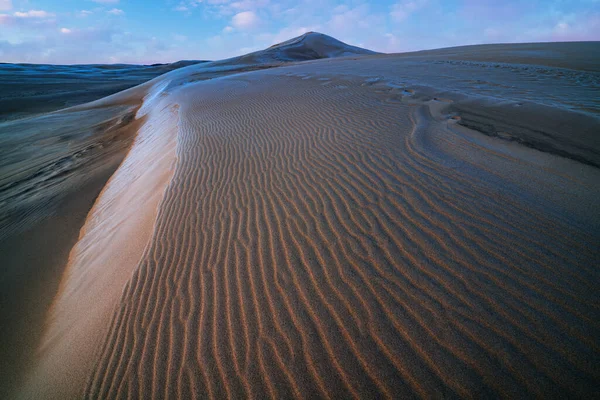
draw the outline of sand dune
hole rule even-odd
[[[126,65],[122,64],[106,65],[49,65],[27,64],[6,64],[0,63],[0,122],[24,118],[57,110],[96,100],[138,85],[155,77],[175,69],[202,62],[200,61],[181,61],[177,63],[149,65]]]
[[[40,397],[67,398],[76,397],[78,393],[77,387],[72,385],[73,380],[84,382],[95,360],[103,338],[107,333],[109,321],[125,285],[138,263],[147,244],[153,233],[153,226],[159,203],[173,172],[172,166],[175,158],[175,134],[177,127],[177,106],[152,102],[153,92],[145,96],[145,105],[137,113],[137,118],[146,120],[139,130],[129,154],[109,181],[94,205],[81,231],[80,238],[71,251],[57,299],[49,313],[48,326],[39,348],[39,361],[27,390],[27,397]],[[75,360],[76,369],[72,364],[64,363],[64,359]],[[149,107],[152,111],[145,115]]]
[[[7,398],[9,388],[17,385],[23,368],[27,368],[34,357],[48,309],[55,295],[71,249],[77,242],[81,228],[97,196],[124,158],[142,120],[133,119],[142,97],[136,104],[132,101],[112,104],[106,107],[88,106],[0,124],[0,146],[2,153],[0,160],[0,256],[2,268],[0,289],[0,397]]]
[[[551,43],[499,44],[463,46],[448,48],[405,53],[401,56],[408,57],[421,57],[427,59],[432,58],[462,61],[477,61],[512,64],[522,64],[536,66],[547,66],[593,72],[600,72],[600,56],[598,52],[598,42],[557,42]]]
[[[392,55],[355,56],[273,66],[256,53],[250,66],[241,60],[187,67],[160,77],[133,91],[98,102],[101,107],[144,95],[138,115],[142,124],[129,153],[98,198],[69,257],[67,269],[51,311],[37,362],[21,392],[22,398],[316,398],[372,398],[591,397],[600,378],[598,271],[600,172],[595,165],[595,143],[585,146],[599,114],[585,87],[574,87],[568,78],[545,75],[564,96],[552,99],[517,67],[499,72],[486,63],[444,64]],[[533,131],[531,124],[547,109],[555,110],[556,130]],[[588,130],[570,137],[567,124],[581,116]],[[469,115],[477,115],[479,124],[496,128],[485,132],[469,129]],[[436,73],[444,68],[449,77],[444,80]],[[331,42],[311,33],[310,40]],[[493,86],[499,78],[507,87]],[[283,45],[298,46],[299,39]]]

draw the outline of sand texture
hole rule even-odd
[[[474,61],[476,54],[457,63],[415,55],[354,54],[329,38],[311,33],[249,57],[191,66],[166,74],[142,86],[95,103],[94,107],[134,104],[137,135],[126,156],[94,204],[71,252],[47,321],[36,360],[19,392],[20,398],[490,398],[589,398],[596,395],[600,374],[600,270],[600,172],[598,168],[600,111],[589,85],[573,85],[574,80],[593,82],[599,78],[583,60],[569,69],[537,61],[533,72],[518,59],[510,68],[495,68],[492,60]],[[282,60],[308,48],[325,59],[293,63]],[[501,53],[507,66],[511,49],[501,48],[487,58]]]
[[[0,146],[2,153],[0,160],[0,256],[2,271],[0,282],[0,384],[0,398],[8,398],[7,392],[18,383],[23,370],[33,361],[48,309],[56,293],[71,249],[77,242],[81,228],[98,195],[124,158],[142,120],[135,120],[136,110],[142,101],[140,96],[137,106],[133,99],[101,108],[92,103],[88,106],[0,124]]]

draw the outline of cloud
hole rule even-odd
[[[258,16],[252,11],[245,11],[234,15],[231,21],[232,26],[241,30],[250,30],[256,28],[260,24],[260,20]]]
[[[106,12],[113,15],[114,15],[121,16],[119,15],[123,15],[126,13],[123,10],[115,8],[114,8]]]
[[[368,47],[383,40],[384,34],[390,32],[387,28],[387,16],[380,12],[371,10],[371,7],[367,4],[361,4],[353,8],[345,7],[336,7],[337,14],[335,11],[329,20],[323,22],[318,30],[345,42],[362,47]]]
[[[12,9],[12,1],[10,0],[0,0],[0,11],[7,11]]]
[[[12,7],[9,11],[0,9],[0,36],[10,38],[10,42],[0,43],[1,61],[56,62],[106,62],[112,59],[121,62],[163,62],[181,59],[221,59],[264,48],[310,31],[322,32],[345,42],[378,51],[391,52],[417,50],[467,44],[498,42],[522,42],[568,40],[600,40],[600,14],[596,6],[600,0],[554,0],[550,1],[494,0],[386,0],[381,1],[350,0],[162,0],[170,10],[183,11],[172,15],[186,26],[176,26],[174,32],[189,35],[187,40],[173,32],[164,41],[154,38],[152,27],[140,27],[123,18],[117,25],[116,18],[87,18],[85,28],[77,28],[83,21],[76,18],[117,12],[120,0],[84,0],[98,7],[71,13],[37,13],[13,7],[34,4],[32,0],[0,0],[0,7]],[[196,30],[196,17],[203,22],[201,31]],[[85,51],[93,46],[94,52]]]
[[[357,27],[364,29],[369,28],[369,8],[366,4],[349,10],[347,7],[342,8],[338,7],[336,9],[341,12],[334,14],[327,24],[329,29],[339,33],[356,32]]]
[[[24,12],[15,12],[12,14],[0,14],[0,25],[4,25],[17,27],[17,29],[32,29],[30,28],[38,29],[55,24],[55,14],[41,10],[32,10]]]
[[[35,35],[28,36],[18,41],[12,42],[0,40],[0,52],[2,60],[6,62],[58,63],[65,64],[104,62],[117,51],[127,55],[131,53],[131,46],[128,40],[118,40],[118,32],[114,27],[77,29],[71,27],[49,26],[45,29],[36,24],[34,29]],[[24,27],[23,23],[33,23],[32,19],[19,19],[18,29],[20,30]],[[85,51],[91,44],[94,48],[93,52]]]
[[[205,0],[204,2],[211,5],[221,5],[226,4],[231,2],[231,0]],[[193,0],[190,2],[197,4],[203,3],[203,0]]]
[[[179,0],[173,10],[184,12],[189,15],[197,9],[201,11],[206,15],[218,18],[232,16],[239,13],[247,11],[255,11],[263,9],[275,10],[281,7],[280,3],[284,3],[291,2],[291,0],[279,0],[275,1],[269,0]],[[310,0],[300,0],[303,1],[312,1]]]
[[[427,4],[427,0],[403,0],[391,6],[390,17],[396,22],[401,22],[405,20],[412,14]]]
[[[560,20],[541,40],[564,41],[594,41],[600,39],[600,13],[592,13],[592,14],[569,19],[567,18]]]
[[[271,2],[268,0],[242,0],[233,2],[229,5],[232,9],[240,11],[253,10],[258,9],[264,7]]]
[[[483,33],[485,38],[492,40],[498,39],[502,37],[502,32],[495,28],[489,27],[485,29]]]
[[[18,18],[47,18],[52,17],[55,15],[42,10],[29,10],[31,11],[23,12],[15,12],[13,15]]]
[[[310,31],[317,31],[321,30],[321,27],[317,25],[311,26],[287,27],[274,34],[266,33],[261,34],[256,37],[260,43],[263,43],[263,47],[271,46],[301,35]]]
[[[395,53],[402,44],[401,39],[396,35],[392,33],[386,33],[381,37],[373,38],[373,40],[366,43],[365,47],[371,50],[387,53]]]

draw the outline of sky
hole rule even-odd
[[[0,0],[0,62],[16,62],[62,64],[106,63],[128,63],[145,64],[176,61],[181,59],[216,60],[255,51],[310,31],[325,33],[347,43],[383,52],[402,52],[470,44],[557,41],[600,40],[600,0],[383,0],[377,1],[341,0]]]

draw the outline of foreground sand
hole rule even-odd
[[[343,397],[586,397],[594,394],[600,377],[598,271],[600,173],[593,144],[580,149],[588,131],[554,141],[560,131],[550,131],[545,142],[530,126],[552,106],[561,121],[584,120],[591,132],[598,122],[596,113],[567,82],[562,107],[548,103],[543,91],[521,90],[522,101],[511,100],[512,88],[483,99],[472,96],[481,86],[454,91],[402,81],[402,67],[410,68],[401,56],[370,56],[361,58],[317,61],[193,82],[204,73],[193,67],[166,75],[139,90],[146,95],[136,114],[143,122],[131,150],[94,205],[74,247],[48,321],[37,362],[20,394],[25,398]],[[463,109],[501,130],[478,132],[461,125]],[[531,135],[513,139],[511,131]],[[516,77],[512,87],[529,81]],[[541,144],[549,147],[545,153],[534,149]]]

